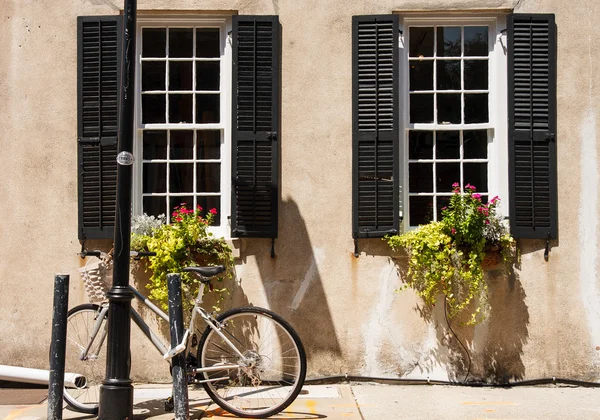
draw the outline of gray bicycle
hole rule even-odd
[[[186,355],[188,383],[201,384],[212,400],[223,409],[239,417],[265,418],[280,412],[290,405],[301,391],[306,376],[306,358],[304,349],[299,337],[290,324],[278,315],[266,309],[257,307],[242,307],[233,309],[215,317],[201,307],[203,294],[211,279],[225,270],[223,266],[208,267],[188,267],[183,270],[194,274],[200,279],[200,286],[192,312],[190,324],[180,343],[170,351],[134,308],[129,315],[168,363],[174,355],[182,353]],[[77,306],[68,311],[67,344],[65,363],[65,371],[81,375],[77,383],[65,388],[64,397],[67,404],[76,411],[97,415],[99,400],[99,387],[105,375],[108,303],[104,302],[100,304],[85,304]],[[133,287],[129,286],[135,297],[149,309],[168,323],[168,316]],[[107,255],[99,251],[86,251],[86,255],[101,257]],[[142,254],[132,253],[134,257]]]

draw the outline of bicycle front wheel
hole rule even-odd
[[[101,307],[94,304],[83,304],[75,307],[68,311],[67,318],[67,334],[65,358],[65,372],[81,375],[70,384],[65,383],[64,399],[70,407],[79,412],[96,415],[98,411],[99,399],[99,388],[104,378],[106,366],[107,316],[100,320]],[[92,341],[93,331],[98,329]]]
[[[198,347],[198,359],[201,368],[214,368],[207,372],[203,372],[199,378],[210,397],[223,409],[239,417],[265,418],[282,411],[294,401],[303,386],[306,373],[306,356],[301,342],[297,334],[289,324],[279,316],[268,310],[255,307],[246,307],[229,310],[217,318],[222,336],[210,327],[204,332]]]

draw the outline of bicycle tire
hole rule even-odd
[[[95,343],[88,353],[86,360],[80,360],[81,352],[87,347],[88,341],[98,316],[100,315],[100,306],[95,304],[85,304],[74,307],[67,312],[67,335],[65,357],[65,372],[77,373],[83,375],[86,379],[84,386],[75,388],[65,386],[63,398],[68,405],[74,410],[83,413],[97,415],[99,402],[99,386],[104,378],[106,366],[106,338],[100,343]],[[107,327],[107,315],[100,330]],[[96,344],[100,344],[99,349]]]
[[[285,410],[296,398],[304,383],[306,372],[306,355],[299,337],[291,325],[278,315],[268,310],[257,307],[243,307],[230,310],[216,317],[222,327],[220,331],[235,344],[250,364],[236,369],[226,369],[200,373],[198,378],[203,381],[202,385],[213,401],[223,409],[239,417],[252,418],[265,418]],[[211,327],[207,327],[202,336],[198,348],[197,359],[200,367],[212,367],[224,363],[238,363],[242,360]]]

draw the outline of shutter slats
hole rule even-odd
[[[510,170],[511,232],[516,237],[545,239],[557,237],[556,144],[554,140],[556,131],[556,33],[553,15],[525,15],[517,14],[509,17],[509,126]]]
[[[353,238],[381,237],[389,233],[398,231],[399,221],[398,216],[399,208],[398,185],[399,161],[398,86],[397,49],[398,27],[397,16],[354,16],[353,21]]]
[[[232,133],[233,147],[232,236],[237,237],[277,237],[277,229],[279,186],[278,140],[279,124],[279,55],[280,33],[279,22],[277,16],[234,16],[233,23],[233,81],[234,125]]]
[[[118,85],[120,58],[121,16],[103,16],[99,17],[78,17],[78,137],[79,191],[79,239],[105,239],[113,237],[115,220],[117,155]]]

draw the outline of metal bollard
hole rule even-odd
[[[171,347],[173,350],[182,340],[184,332],[183,321],[183,312],[181,288],[181,278],[180,274],[167,274],[168,292],[169,314],[170,325]],[[172,358],[173,398],[175,419],[180,420],[185,419],[189,419],[189,408],[186,367],[185,352],[181,352]]]
[[[66,346],[67,319],[69,276],[64,274],[55,275],[52,332],[50,358],[49,362],[50,366],[48,393],[48,419],[53,420],[62,420],[62,404],[64,388],[65,354]]]

